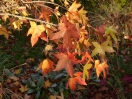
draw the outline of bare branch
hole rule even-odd
[[[25,19],[38,22],[51,25],[57,27],[58,25],[44,21],[37,19],[35,19],[27,17],[16,15],[8,13],[0,13],[0,15],[3,15],[1,16],[5,15],[15,17],[21,19]]]

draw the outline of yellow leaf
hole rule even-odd
[[[8,17],[9,19],[9,16],[8,15],[4,15],[3,17],[2,15],[2,19],[5,23]]]
[[[14,27],[14,29],[16,29],[20,30],[21,26],[22,28],[23,21],[19,20],[18,20],[16,21],[15,21],[12,23]]]
[[[23,17],[24,16],[28,16],[27,11],[25,10],[23,11],[22,12]]]
[[[16,71],[15,69],[15,74],[19,74],[21,71],[21,69],[17,69]]]
[[[53,49],[53,45],[49,44],[45,46],[47,47],[44,48],[44,52],[46,56],[48,52],[48,51],[52,51]]]
[[[92,66],[93,65],[88,62],[84,65],[83,70],[83,78],[88,80],[90,78],[90,74],[89,70]]]
[[[108,53],[115,52],[113,48],[109,45],[109,41],[106,41],[101,44],[101,45],[97,42],[92,42],[95,47],[95,48],[92,52],[91,56],[96,56],[94,55],[99,54],[99,55],[103,60],[105,57],[105,52],[110,52]]]
[[[87,24],[88,20],[88,16],[87,18],[86,15],[87,11],[83,9],[85,8],[84,7],[82,8],[78,11],[78,12],[83,24]]]
[[[47,41],[47,39],[43,32],[45,31],[44,25],[37,25],[35,22],[31,21],[30,20],[30,25],[31,25],[30,29],[28,31],[27,36],[30,34],[32,34],[31,41],[32,46],[34,46],[37,42],[39,37],[44,40]]]
[[[76,12],[81,5],[81,4],[75,2],[69,7],[68,11],[71,12]]]
[[[0,29],[0,35],[4,35],[6,39],[8,39],[10,34],[12,33],[8,31],[7,30],[5,27],[1,26]]]
[[[55,95],[51,95],[50,94],[49,99],[56,99],[56,96]]]
[[[47,88],[51,86],[51,84],[49,80],[46,80],[44,83],[44,87],[46,87]]]
[[[22,93],[27,91],[28,90],[27,85],[25,86],[21,85],[21,89],[20,87],[19,89]]]
[[[34,61],[34,58],[29,58],[25,61]]]

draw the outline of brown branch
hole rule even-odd
[[[51,25],[57,27],[58,25],[44,21],[37,19],[35,19],[27,17],[16,15],[8,13],[0,13],[0,15],[3,15],[1,16],[5,15],[15,17],[21,19],[25,19],[38,22]]]

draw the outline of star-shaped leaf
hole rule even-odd
[[[0,35],[4,35],[6,39],[8,39],[10,34],[12,33],[8,31],[5,27],[1,26],[0,29]]]
[[[95,48],[92,52],[91,56],[95,56],[96,54],[100,54],[98,55],[102,58],[105,58],[105,52],[111,52],[109,53],[114,52],[115,52],[113,48],[110,46],[109,45],[109,41],[106,41],[101,44],[101,45],[97,42],[92,42],[95,47]]]
[[[99,75],[100,75],[102,71],[103,73],[104,78],[106,78],[106,74],[108,71],[108,66],[106,62],[100,63],[100,61],[99,60],[95,60],[95,67],[97,76],[99,79]]]
[[[65,68],[68,74],[72,77],[73,75],[73,70],[74,72],[73,68],[74,63],[75,64],[77,64],[82,61],[79,60],[79,62],[75,57],[76,54],[74,53],[70,54],[70,52],[68,55],[61,53],[57,53],[59,54],[55,54],[53,55],[59,59],[59,60],[56,67],[54,71],[63,70],[61,69]]]
[[[20,87],[19,89],[22,93],[28,90],[27,85],[25,86],[21,85],[21,89]]]
[[[27,36],[30,34],[32,34],[31,41],[32,46],[34,46],[37,42],[39,37],[43,40],[47,41],[47,39],[44,33],[42,33],[46,30],[45,29],[43,25],[37,25],[35,22],[31,21],[30,22],[30,26],[31,24],[30,30],[29,28]]]
[[[106,35],[108,35],[109,34],[115,42],[117,45],[117,39],[115,34],[117,34],[117,32],[114,28],[113,26],[109,26],[111,27],[106,27],[105,34]]]
[[[59,29],[60,31],[55,34],[51,40],[62,38],[63,38],[63,46],[64,48],[68,48],[68,49],[72,47],[72,38],[77,39],[79,38],[79,34],[76,28],[75,24],[70,23],[66,18],[65,15],[62,19],[63,23],[59,23]]]

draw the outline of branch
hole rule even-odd
[[[44,21],[37,19],[35,19],[27,17],[16,15],[8,13],[0,13],[0,15],[3,15],[1,16],[5,15],[15,17],[21,19],[25,19],[38,22],[51,25],[57,27],[58,25]]]
[[[66,8],[56,3],[45,1],[28,1],[26,2],[22,0],[20,0],[21,2],[25,4],[38,3],[43,3],[52,4],[60,7],[66,10],[68,10]]]

